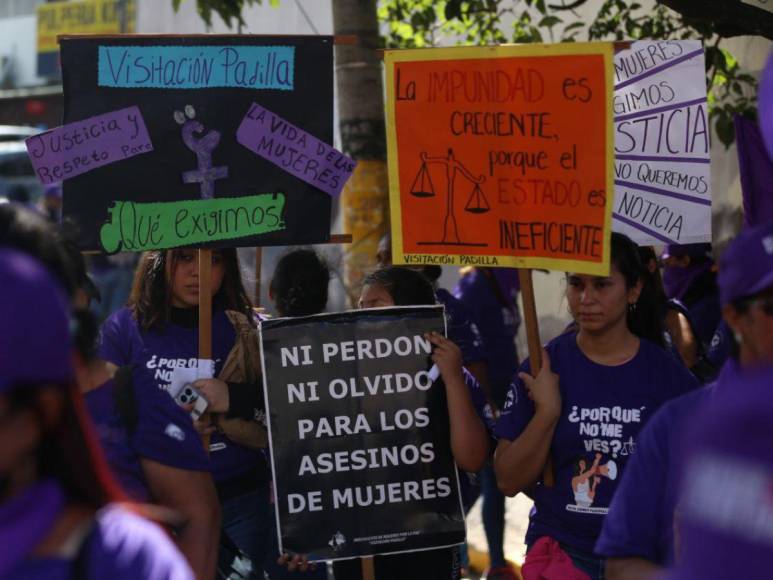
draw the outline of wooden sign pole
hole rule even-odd
[[[526,328],[531,374],[536,377],[542,367],[542,348],[540,339],[532,274],[532,269],[519,269],[518,273],[523,304],[524,323]],[[543,471],[543,484],[551,488],[554,484],[554,476],[551,457],[549,457]]]
[[[375,575],[374,556],[369,556],[361,558],[362,578],[364,580],[375,580]]]
[[[211,275],[212,253],[212,249],[199,249],[198,254],[199,278],[199,351],[198,356],[202,359],[212,359],[212,308]]]
[[[199,340],[199,344],[198,359],[212,359],[212,303],[211,280],[212,249],[199,249],[197,253],[199,276],[199,322],[198,326]],[[209,435],[202,438],[206,450],[209,450]]]
[[[532,270],[528,269],[519,269],[518,272],[524,312],[524,322],[526,329],[528,350],[531,366],[531,375],[536,376],[540,370],[542,362],[541,357],[542,351],[537,316],[532,274]]]

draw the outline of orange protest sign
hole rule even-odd
[[[388,51],[384,54],[387,74],[387,134],[394,263],[410,264],[470,265],[542,268],[598,274],[608,273],[613,186],[612,73],[613,45],[609,43],[449,48]]]

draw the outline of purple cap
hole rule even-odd
[[[734,376],[726,387],[714,394],[708,406],[697,417],[687,443],[677,521],[680,543],[677,567],[665,576],[666,580],[754,579],[771,578],[771,557],[773,550],[773,421],[773,368],[769,368]]]
[[[71,361],[71,342],[69,328],[69,308],[64,292],[45,268],[38,262],[26,254],[6,248],[0,248],[0,320],[2,324],[0,331],[0,393],[18,383],[69,382],[73,376]]]
[[[767,149],[768,154],[773,161],[773,52],[771,52],[761,78],[758,94],[759,122],[760,130]]]
[[[720,261],[718,279],[721,303],[724,305],[743,297],[752,296],[768,288],[773,286],[773,221],[769,223],[745,229],[736,237],[723,253]]]
[[[675,244],[670,244],[666,246],[661,256],[664,260],[670,257],[680,258],[678,257],[688,256],[694,259],[702,258],[704,259],[711,258],[712,254],[712,246],[708,243],[698,243],[696,244],[687,244],[683,245]]]

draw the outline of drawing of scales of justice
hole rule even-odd
[[[435,188],[428,169],[428,164],[437,164],[445,166],[446,182],[446,211],[443,223],[442,238],[438,241],[418,241],[417,245],[436,245],[486,247],[487,243],[464,241],[460,235],[455,210],[456,179],[458,173],[473,185],[472,192],[464,207],[465,211],[472,214],[480,214],[488,212],[491,208],[481,186],[485,179],[484,175],[476,177],[460,162],[455,158],[453,149],[449,148],[446,156],[431,157],[424,152],[420,153],[421,165],[409,192],[414,196],[420,198],[427,198],[436,196]]]

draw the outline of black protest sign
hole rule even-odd
[[[442,306],[428,306],[357,311],[293,319],[271,320],[261,323],[261,343],[281,550],[307,554],[314,560],[337,559],[448,546],[464,542],[465,531],[456,470],[450,447],[449,423],[444,384],[431,378],[431,344],[423,338],[428,331],[446,332]]]
[[[328,145],[333,139],[332,37],[266,37],[241,35],[65,37],[61,40],[65,126],[79,130],[71,136],[81,146],[92,138],[82,127],[93,127],[103,134],[109,129],[87,121],[99,115],[137,107],[152,145],[139,152],[118,148],[117,160],[77,175],[72,171],[64,180],[64,218],[74,222],[82,249],[107,251],[140,251],[193,245],[206,247],[307,244],[330,241],[331,194],[313,185],[317,163],[283,137],[289,123]],[[282,149],[274,154],[286,165],[262,158],[237,141],[237,131],[255,102],[285,122],[272,124],[264,147]],[[132,127],[111,129],[125,140],[133,136]],[[67,149],[67,140],[37,145]]]

